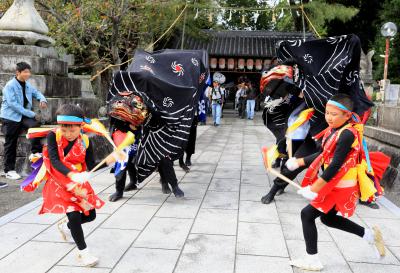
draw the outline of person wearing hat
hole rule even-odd
[[[214,77],[213,84],[213,86],[208,88],[208,96],[212,106],[212,114],[213,118],[214,126],[219,126],[220,124],[222,106],[224,103],[224,89],[220,86],[220,82],[218,78]]]

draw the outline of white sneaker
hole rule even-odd
[[[299,259],[291,260],[290,259],[289,264],[293,266],[304,270],[313,271],[321,271],[323,268],[323,266],[320,260],[319,259],[318,254],[312,255],[307,254],[305,257]]]
[[[7,171],[9,172],[5,173],[5,177],[8,179],[16,180],[21,179],[21,177],[16,171],[12,170],[13,171]]]
[[[82,262],[84,266],[88,267],[92,267],[98,264],[99,260],[97,257],[92,256],[89,252],[88,248],[87,248],[83,250],[78,250],[78,259]]]
[[[67,242],[70,241],[71,241],[72,238],[70,230],[67,225],[67,219],[66,221],[65,219],[59,222],[58,221],[57,227],[63,240]]]
[[[363,238],[373,247],[375,253],[377,258],[381,258],[385,256],[386,255],[386,251],[382,234],[380,230],[377,226],[375,226],[371,229],[365,229],[365,233]]]

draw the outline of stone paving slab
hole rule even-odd
[[[275,140],[258,118],[253,121],[230,118],[228,113],[220,127],[198,126],[198,141],[190,172],[186,173],[175,163],[176,174],[185,197],[181,199],[161,193],[158,173],[154,174],[139,186],[139,190],[124,193],[124,198],[114,203],[107,202],[109,195],[115,191],[113,175],[106,172],[96,177],[92,184],[106,204],[103,208],[97,211],[97,220],[82,226],[91,252],[101,258],[97,268],[85,268],[76,260],[77,250],[73,241],[64,242],[58,232],[56,224],[64,215],[37,215],[42,200],[35,201],[0,219],[0,273],[89,273],[215,273],[295,273],[304,271],[293,269],[288,264],[289,259],[304,256],[305,248],[301,226],[300,211],[308,203],[290,187],[270,205],[261,204],[260,199],[269,189],[275,177],[265,172],[260,151],[262,145],[272,145]],[[376,260],[368,244],[359,238],[325,226],[317,219],[320,258],[325,266],[324,273],[400,272],[400,216],[384,206],[379,211],[359,206],[353,220],[365,226],[380,225],[387,243],[388,257]]]
[[[152,249],[144,248],[130,248],[123,257],[117,265],[112,272],[115,273],[141,272],[162,273],[169,273],[173,272],[174,268],[179,256],[180,251],[178,250]]]
[[[236,236],[237,222],[237,210],[215,209],[208,209],[202,208],[197,215],[196,220],[192,229],[191,233],[209,234],[230,235]]]
[[[175,197],[170,197],[164,204],[157,213],[156,216],[160,217],[183,218],[191,219],[196,217],[198,211],[201,204],[201,199],[188,199],[186,198],[177,200]],[[184,189],[184,187],[181,188]]]
[[[99,261],[98,267],[107,268],[113,268],[128,249],[137,237],[140,231],[128,230],[112,229],[108,229],[98,228],[91,234],[87,238],[87,243],[94,256],[105,257]],[[75,266],[77,265],[84,266],[80,264],[77,264],[76,259],[77,253],[77,249],[75,249],[57,264],[64,265]]]
[[[235,273],[266,273],[264,272],[272,273],[293,273],[292,267],[288,264],[289,258],[283,258],[263,256],[238,255],[237,255],[236,260],[236,268]]]
[[[180,258],[176,270],[173,272],[182,273],[224,273],[233,272],[235,257],[235,236],[211,235],[197,234],[193,234],[189,236],[184,249]]]
[[[245,201],[241,200],[239,207],[239,221],[243,222],[262,223],[268,224],[271,223],[276,224],[280,224],[280,222],[276,208],[273,204],[271,206],[267,206],[263,204],[259,201],[253,202],[255,201]]]
[[[206,194],[204,201],[202,205],[202,209],[203,208],[228,209],[237,210],[238,208],[239,193],[237,192],[224,192],[208,191]]]
[[[155,217],[147,226],[139,236],[133,245],[134,247],[151,248],[174,249],[180,249],[182,248],[189,233],[190,229],[192,225],[193,219],[162,218]]]
[[[239,222],[238,235],[237,249],[237,253],[241,254],[254,255],[258,255],[280,257],[288,257],[288,253],[285,244],[285,240],[282,231],[281,226],[277,224],[249,223],[245,222]]]
[[[15,250],[28,241],[33,238],[44,230],[49,227],[45,225],[29,224],[11,223],[6,224],[0,227],[0,240],[1,244],[0,251],[0,257],[2,258],[8,254]]]

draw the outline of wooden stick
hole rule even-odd
[[[289,137],[286,138],[287,143],[287,147],[288,155],[289,158],[292,158],[293,154],[292,141],[293,140]]]
[[[109,135],[105,135],[105,137],[110,143],[113,147],[115,149],[117,149],[117,147]]]
[[[91,174],[101,167],[105,162],[106,164],[106,161],[109,155],[106,157],[98,164],[89,172]]]
[[[289,184],[299,189],[302,189],[302,187],[298,184],[291,180],[285,176],[283,175],[279,172],[271,168],[267,170],[272,173],[274,175],[280,178]]]
[[[267,159],[267,154],[263,152],[262,155],[263,153],[264,161],[264,165],[267,170],[268,171],[276,176],[280,178],[291,185],[299,189],[303,188],[298,184],[288,178],[272,168],[272,162],[269,162],[268,157]]]

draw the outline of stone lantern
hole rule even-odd
[[[43,110],[38,108],[38,103],[34,101],[33,110],[37,113],[36,118],[43,124],[50,124],[55,122],[55,114],[56,110],[61,104],[68,103],[79,104],[84,110],[86,115],[91,118],[97,117],[99,108],[105,103],[95,97],[90,81],[90,75],[85,75],[75,76],[68,73],[68,63],[59,57],[58,53],[53,46],[55,41],[47,35],[49,31],[45,23],[35,8],[33,0],[15,0],[8,10],[3,15],[0,20],[0,103],[4,85],[15,76],[16,64],[19,62],[26,62],[30,64],[32,75],[29,81],[32,85],[43,93],[48,101],[48,108]],[[31,170],[28,158],[29,144],[24,135],[20,135],[17,154],[16,170],[22,174],[28,174]],[[0,166],[2,163],[4,150],[0,148]],[[4,137],[0,132],[0,147],[4,141]],[[100,150],[99,156],[106,154]]]
[[[54,45],[54,40],[47,36],[49,30],[45,23],[37,11],[34,6],[34,0],[15,0],[11,7],[7,10],[0,20],[0,44],[15,44],[36,45],[42,47],[49,47]]]

